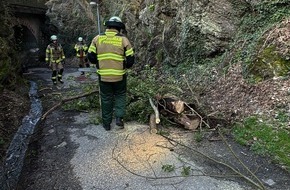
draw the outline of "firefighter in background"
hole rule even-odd
[[[88,46],[83,42],[83,38],[81,37],[78,38],[78,43],[74,45],[76,46],[74,48],[76,52],[76,55],[79,59],[79,68],[90,67],[90,66],[86,57],[87,52],[88,50]],[[84,71],[81,71],[81,75],[84,75]]]
[[[111,124],[113,115],[113,111],[115,112],[116,124],[120,129],[124,129],[124,123],[123,118],[125,114],[126,104],[126,92],[127,80],[126,69],[132,67],[135,61],[133,48],[127,37],[126,37],[120,33],[121,29],[125,30],[125,26],[119,17],[114,16],[104,23],[107,28],[104,34],[97,35],[92,41],[88,51],[88,58],[91,63],[96,65],[97,69],[97,73],[99,76],[99,81],[102,115],[103,126],[107,131],[111,129]]]
[[[57,79],[60,83],[63,83],[62,77],[64,69],[63,66],[64,61],[65,57],[63,49],[61,45],[61,44],[58,43],[56,35],[52,35],[50,39],[51,41],[51,43],[47,46],[46,51],[46,56],[45,60],[46,62],[52,70],[52,78],[51,78],[54,85],[58,84],[57,83]]]

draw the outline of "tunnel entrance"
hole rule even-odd
[[[14,36],[16,40],[16,43],[18,50],[22,51],[24,50],[28,50],[33,48],[37,48],[38,46],[37,40],[36,39],[32,33],[26,26],[22,25],[16,25],[18,26],[14,26]]]
[[[32,33],[26,26],[22,25],[16,25],[18,26],[14,26],[14,37],[17,49],[18,53],[19,52],[21,64],[22,66],[22,72],[26,72],[29,67],[37,66],[39,63],[39,47],[37,41],[35,37]]]

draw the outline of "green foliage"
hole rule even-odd
[[[156,5],[152,4],[149,6],[149,10],[153,12],[155,10],[155,6]]]
[[[259,55],[254,62],[250,63],[248,67],[251,74],[251,75],[247,76],[251,78],[256,82],[259,82],[266,79],[271,78],[275,76],[283,76],[287,74],[289,70],[289,61],[285,60],[275,49],[275,47],[271,46],[269,47],[264,49]]]
[[[289,171],[290,167],[290,145],[289,138],[290,132],[286,128],[290,118],[286,118],[284,113],[280,112],[277,116],[275,121],[263,120],[257,117],[250,117],[244,120],[244,122],[236,125],[233,130],[233,134],[236,140],[242,144],[250,146],[252,150],[259,154],[272,156],[273,160],[278,162],[284,165]]]
[[[289,16],[290,12],[289,8],[290,4],[290,2],[286,0],[265,0],[267,1],[263,1],[256,5],[255,9],[259,12],[263,19],[267,21],[269,23],[273,23],[278,22],[286,16]]]
[[[100,109],[99,97],[98,94],[93,94],[89,96],[74,100],[63,105],[63,108],[66,110],[79,110],[81,111],[88,110],[90,111]],[[84,84],[81,89],[79,93],[79,91],[70,91],[64,96],[70,97],[75,96],[82,93],[88,93],[98,88],[97,85],[93,84],[94,85],[88,84]],[[95,120],[94,122],[96,122]]]
[[[162,170],[165,172],[171,172],[175,170],[176,169],[174,165],[172,165],[166,164],[162,166]]]
[[[89,120],[90,123],[95,125],[99,125],[102,121],[101,115],[97,113],[93,113],[93,114],[92,118],[91,116]]]
[[[15,49],[16,48],[14,43],[13,42],[13,32],[12,21],[13,17],[8,6],[6,1],[1,1],[0,4],[1,15],[0,20],[0,25],[3,27],[0,27],[0,53],[1,51],[0,60],[0,91],[4,88],[14,89],[17,83],[23,82],[21,80],[21,65],[17,58],[17,55]]]
[[[269,65],[263,64],[262,61],[266,58],[268,58],[275,54],[275,57],[272,57],[272,64],[274,63],[278,69],[280,65],[284,65],[285,60],[284,60],[274,51],[269,53],[269,49],[262,53],[265,56],[261,56],[258,60],[256,59],[261,51],[262,46],[266,39],[263,39],[264,35],[272,28],[278,23],[279,23],[284,19],[290,16],[290,2],[281,0],[271,1],[273,0],[266,0],[254,5],[250,14],[247,14],[242,18],[235,41],[232,45],[232,48],[236,51],[234,55],[233,62],[239,62],[243,63],[243,73],[245,78],[251,78],[254,82],[258,82],[268,77],[261,74],[257,73],[257,77],[255,74],[261,67],[261,73],[266,69],[267,71],[265,75],[273,76],[273,72],[269,71]],[[243,42],[243,46],[240,45],[240,42]],[[276,63],[273,62],[277,61]]]
[[[279,122],[286,124],[289,122],[290,122],[290,119],[288,113],[284,111],[279,111],[276,116],[275,119]]]
[[[201,142],[203,139],[203,134],[201,132],[198,132],[194,133],[194,138],[196,142]]]
[[[191,169],[191,167],[189,166],[183,166],[181,173],[181,175],[185,177],[190,175]]]
[[[133,73],[129,73],[128,80],[127,88],[128,94],[127,101],[128,103],[127,108],[127,112],[126,116],[127,120],[133,120],[141,122],[148,122],[149,116],[153,111],[150,105],[149,98],[154,99],[156,95],[163,95],[170,92],[174,92],[178,93],[178,91],[174,85],[170,78],[162,78],[155,68],[150,68],[147,64],[143,70],[138,75],[133,75]]]

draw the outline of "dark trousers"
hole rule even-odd
[[[99,81],[100,88],[101,102],[102,115],[103,125],[107,125],[111,124],[113,115],[113,111],[115,111],[115,117],[124,117],[126,109],[126,87],[127,83],[125,75],[123,80],[118,82],[105,82]]]

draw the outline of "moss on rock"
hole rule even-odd
[[[282,55],[280,55],[278,51],[277,52],[275,46],[270,46],[261,51],[257,57],[257,58],[253,63],[249,65],[249,70],[251,78],[256,82],[260,82],[261,81],[269,78],[281,76],[285,76],[289,71],[290,67],[290,61],[285,59]]]

